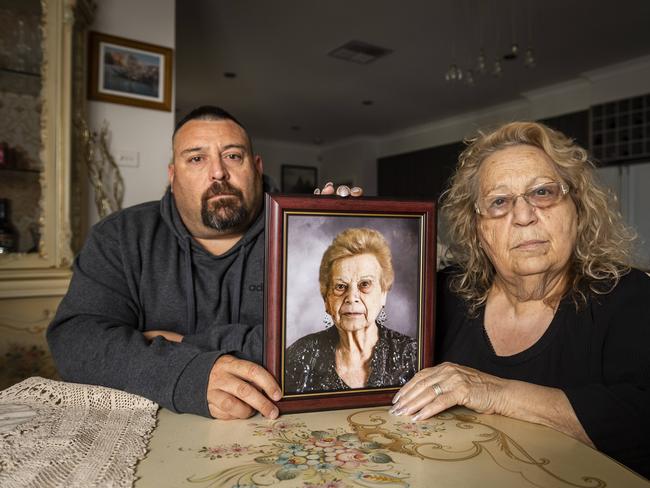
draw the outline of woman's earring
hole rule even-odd
[[[323,322],[326,328],[328,328],[332,326],[333,324],[333,320],[330,314],[326,312],[324,315],[323,320]]]
[[[376,319],[376,323],[382,326],[386,324],[388,317],[384,306],[383,305]]]

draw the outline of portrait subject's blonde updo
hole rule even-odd
[[[367,228],[350,228],[338,233],[323,255],[319,271],[319,280],[321,295],[325,299],[331,284],[331,271],[333,263],[339,259],[364,254],[371,254],[375,256],[382,270],[380,284],[382,291],[389,291],[394,281],[394,274],[390,247],[381,233],[375,230]]]

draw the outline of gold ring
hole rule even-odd
[[[435,383],[431,385],[431,387],[433,390],[436,396],[437,397],[442,395],[443,394],[443,390],[439,384],[437,383]]]

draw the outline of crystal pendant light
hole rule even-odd
[[[524,66],[528,68],[534,68],[536,65],[536,61],[534,55],[534,50],[530,47],[529,46],[524,55]]]

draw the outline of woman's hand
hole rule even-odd
[[[503,393],[508,381],[479,371],[468,367],[461,366],[451,363],[442,363],[440,365],[422,370],[403,386],[393,399],[394,405],[390,412],[396,415],[414,415],[413,420],[420,420],[428,418],[456,405],[461,405],[481,413],[495,413],[506,414],[505,399]]]
[[[350,188],[346,185],[341,185],[335,189],[332,182],[327,182],[321,191],[320,187],[314,190],[314,195],[330,195],[335,194],[342,197],[352,196],[354,197],[358,197],[363,195],[363,189],[359,187],[354,187]]]
[[[180,334],[171,331],[157,330],[144,331],[143,334],[147,340],[152,341],[156,337],[160,336],[171,342],[182,342],[184,336]]]
[[[390,412],[396,415],[413,415],[412,419],[416,421],[428,418],[456,405],[461,405],[480,413],[498,414],[526,421],[545,425],[573,437],[590,446],[595,446],[578,419],[568,398],[562,390],[521,381],[504,379],[467,367],[451,363],[442,363],[440,365],[422,370],[400,389],[393,400],[394,405]]]

